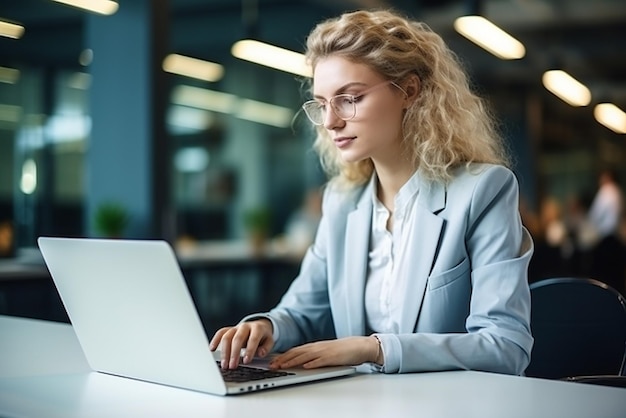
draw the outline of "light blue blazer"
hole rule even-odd
[[[491,165],[475,165],[457,169],[449,185],[421,182],[417,199],[415,228],[408,244],[411,277],[406,284],[398,334],[379,334],[385,354],[385,372],[406,372],[469,369],[522,375],[528,365],[533,341],[530,331],[530,300],[527,271],[533,248],[532,240],[521,222],[518,207],[518,183],[513,173],[504,167]],[[322,218],[315,241],[303,259],[300,273],[275,309],[264,315],[272,320],[276,340],[274,350],[281,351],[314,340],[366,335],[364,293],[368,272],[368,254],[371,230],[373,181],[362,187],[348,192],[328,186],[324,194]],[[388,358],[387,351],[398,353],[394,358]]]

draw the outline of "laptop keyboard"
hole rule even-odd
[[[218,360],[217,363],[220,368],[223,377],[226,382],[236,382],[236,383],[266,379],[290,375],[295,374],[288,372],[263,369],[246,366],[238,366],[238,368],[225,370],[221,368],[221,364]]]

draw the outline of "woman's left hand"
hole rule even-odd
[[[358,365],[365,362],[376,362],[380,354],[378,342],[375,337],[347,337],[342,339],[321,341],[302,345],[291,349],[275,357],[270,363],[270,367],[277,369],[293,368],[298,366],[308,369],[330,366],[351,365]]]

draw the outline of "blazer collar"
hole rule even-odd
[[[436,214],[445,208],[446,202],[446,189],[445,185],[431,181],[425,180],[421,177],[420,182],[420,191],[417,203],[431,213]]]
[[[436,214],[445,208],[446,202],[446,186],[441,183],[428,180],[426,180],[419,172],[415,174],[418,185],[419,193],[417,203],[429,212]],[[354,209],[362,210],[371,205],[372,197],[376,190],[377,181],[375,172],[368,183],[361,188],[362,192],[356,198],[356,204]]]

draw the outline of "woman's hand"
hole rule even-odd
[[[382,365],[382,357],[378,341],[375,337],[347,337],[342,339],[322,341],[306,344],[293,348],[282,354],[275,357],[270,363],[270,367],[277,369],[291,368],[301,366],[307,369],[329,366],[352,365],[357,365],[366,362],[377,362]]]
[[[274,344],[273,337],[273,328],[271,322],[267,319],[260,319],[241,323],[236,326],[221,328],[216,332],[209,345],[210,350],[214,351],[221,345],[221,367],[224,369],[234,369],[239,365],[241,354],[241,349],[246,348],[243,357],[243,364],[250,363],[255,356],[262,357],[266,356],[270,351]]]

